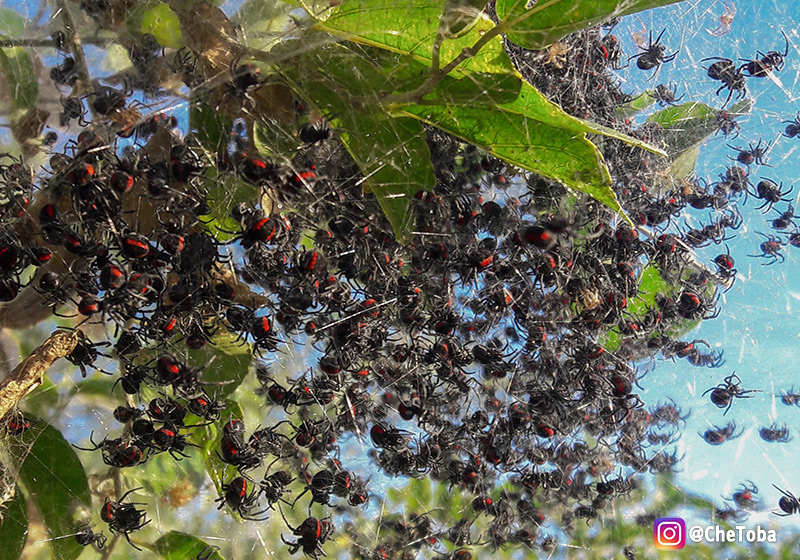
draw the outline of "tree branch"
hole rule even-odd
[[[0,418],[10,411],[24,396],[41,384],[45,374],[56,360],[70,355],[75,348],[81,335],[80,331],[57,331],[52,334],[49,339],[36,349],[12,371],[11,375],[0,383]]]

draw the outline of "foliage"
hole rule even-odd
[[[542,48],[572,33],[615,17],[669,3],[664,1],[620,2],[543,2],[528,10],[524,1],[497,1],[495,22],[483,9],[483,3],[427,0],[348,0],[315,6],[302,2],[248,0],[231,19],[212,2],[183,0],[134,2],[117,0],[106,11],[60,0],[60,26],[77,65],[71,96],[86,102],[94,124],[108,119],[119,132],[138,132],[150,114],[99,110],[86,61],[74,36],[107,48],[105,63],[114,70],[104,83],[131,85],[148,97],[190,98],[187,130],[210,165],[203,166],[203,181],[209,185],[200,227],[219,244],[248,242],[232,210],[245,202],[287,222],[297,211],[261,182],[237,172],[249,158],[272,158],[264,164],[291,167],[302,152],[297,130],[318,123],[309,113],[323,117],[352,159],[357,186],[376,197],[396,241],[409,247],[418,236],[412,204],[434,189],[438,177],[428,135],[446,132],[464,164],[461,174],[477,173],[474,161],[492,162],[491,156],[570,189],[556,204],[590,206],[585,194],[624,216],[603,157],[610,145],[667,158],[674,167],[663,189],[690,175],[698,144],[718,129],[712,109],[696,104],[666,108],[647,119],[667,130],[663,149],[629,134],[570,115],[521,76],[504,46],[503,34],[526,48]],[[37,510],[55,558],[77,558],[82,550],[73,537],[77,527],[98,519],[100,496],[119,496],[123,483],[161,500],[165,525],[179,525],[176,511],[198,496],[222,492],[236,471],[218,455],[224,422],[240,419],[252,427],[263,421],[263,387],[274,381],[310,393],[300,382],[311,359],[307,354],[262,378],[250,374],[272,340],[250,340],[216,318],[201,316],[192,326],[202,331],[205,346],[187,361],[220,400],[219,422],[206,424],[201,416],[188,415],[187,425],[199,427],[186,441],[187,458],[152,453],[136,476],[124,468],[103,468],[96,457],[120,452],[118,447],[77,453],[54,424],[68,398],[99,409],[110,419],[112,409],[135,401],[119,397],[120,387],[106,377],[82,379],[72,384],[67,374],[55,375],[20,404],[34,426],[22,435],[5,433],[9,446],[3,461],[16,471],[5,493],[0,558],[18,558],[29,534],[25,503]],[[8,151],[22,155],[25,163],[43,164],[42,132],[47,113],[57,113],[42,93],[52,86],[38,69],[36,54],[25,44],[27,21],[12,9],[0,7],[0,100],[11,100],[10,123],[16,145]],[[473,508],[471,493],[448,490],[446,482],[424,477],[410,480],[404,492],[388,491],[385,501],[420,514],[427,510],[443,525]],[[193,521],[149,544],[131,536],[132,543],[164,558],[222,558],[210,539],[201,539],[202,515],[196,508]],[[641,320],[660,295],[678,296],[678,285],[698,266],[696,262],[676,277],[655,265],[641,269],[635,281],[643,296],[627,310],[631,317]],[[580,520],[573,537],[614,554],[617,548],[646,540],[649,532],[621,514],[592,535]],[[279,310],[288,324],[290,312],[239,277],[242,272],[229,263],[208,273],[218,281],[235,289],[235,303]],[[50,319],[51,306],[20,304],[22,297],[37,298],[33,286],[4,308],[0,323],[21,330]],[[155,195],[126,210],[142,231],[154,232],[165,226]],[[143,144],[149,164],[176,163],[169,134],[162,127]],[[659,490],[653,508],[667,513],[689,501],[698,508],[710,507],[681,495],[668,483]],[[303,521],[301,514],[282,510],[265,527],[271,542]],[[142,349],[135,365],[150,365],[166,352],[182,352],[174,340]],[[45,179],[30,208],[39,211],[46,197],[63,195],[58,181]],[[598,336],[609,352],[632,342],[610,327]],[[257,83],[236,87],[244,62],[260,65]],[[652,335],[679,337],[698,323],[687,319]],[[113,375],[132,364],[101,344],[98,350],[109,353]],[[153,37],[158,46],[142,66],[136,46]],[[640,99],[619,110],[630,118],[650,104]],[[147,386],[140,395],[146,402],[162,394]],[[302,244],[311,252],[320,239],[305,236]],[[362,547],[353,540],[334,537],[338,546]],[[122,558],[119,534],[108,547]],[[247,145],[231,149],[232,137],[247,138]],[[74,144],[74,153],[103,151]],[[292,428],[308,420],[292,412]],[[494,488],[493,499],[503,500],[505,488]],[[751,107],[743,102],[732,111],[745,113]],[[16,222],[23,237],[31,225]],[[70,271],[70,255],[58,253]],[[501,548],[497,555],[511,557],[510,548]],[[48,57],[56,45],[44,40]],[[296,174],[298,188],[311,188]],[[70,196],[62,196],[64,208],[71,208]],[[53,420],[35,420],[29,410]],[[296,470],[309,469],[305,456]],[[138,316],[129,323],[150,324]],[[243,161],[223,163],[231,155]],[[475,528],[486,529],[483,518]]]

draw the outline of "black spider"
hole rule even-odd
[[[737,68],[732,60],[719,57],[709,57],[701,61],[714,60],[718,60],[707,68],[707,74],[710,78],[723,82],[716,92],[716,96],[725,88],[729,89],[729,93],[723,107],[729,102],[735,91],[737,94],[737,100],[742,98],[747,94],[746,85],[746,77],[743,71],[744,67]]]
[[[651,97],[657,101],[661,106],[674,105],[686,95],[681,95],[680,97],[676,97],[676,86],[673,84],[658,84],[654,91],[650,93]]]
[[[666,47],[660,43],[661,38],[665,31],[665,28],[657,37],[654,43],[652,39],[652,29],[650,32],[648,45],[644,48],[640,47],[644,52],[634,55],[632,59],[637,58],[637,67],[643,70],[650,70],[659,66],[664,63],[674,60],[678,53],[666,54]]]
[[[785,49],[783,53],[775,51],[769,51],[766,55],[757,50],[758,59],[752,60],[746,60],[743,67],[751,77],[766,77],[773,69],[777,71],[782,70],[785,64],[784,59],[788,54],[789,50],[788,38],[782,30],[782,33],[785,40]]]

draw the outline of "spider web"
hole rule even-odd
[[[720,317],[702,323],[689,337],[707,340],[712,348],[724,350],[726,362],[720,369],[694,368],[682,360],[655,359],[651,370],[640,381],[642,398],[649,406],[670,399],[690,414],[674,447],[680,460],[673,477],[643,480],[647,494],[674,491],[684,495],[682,506],[659,516],[682,516],[689,523],[709,524],[712,512],[697,506],[691,496],[701,496],[721,509],[733,506],[731,495],[747,482],[759,487],[757,502],[743,524],[777,528],[782,540],[797,528],[792,519],[773,516],[780,494],[772,485],[797,493],[800,487],[792,444],[768,443],[759,438],[760,427],[786,424],[792,434],[798,427],[795,410],[781,403],[780,396],[793,390],[792,370],[798,333],[793,318],[800,294],[798,262],[790,247],[783,249],[784,261],[769,265],[757,258],[765,234],[773,234],[770,223],[778,213],[757,211],[753,198],[736,202],[744,223],[726,243],[738,270],[734,286],[720,297]],[[725,3],[713,1],[687,2],[624,18],[613,30],[627,55],[637,53],[644,29],[656,35],[666,28],[662,40],[677,57],[654,72],[644,73],[633,64],[614,72],[623,90],[634,94],[673,81],[682,103],[695,100],[719,109],[727,92],[714,96],[718,84],[707,77],[705,57],[718,56],[736,61],[783,47],[782,29],[788,35],[789,51],[784,69],[765,79],[748,79],[748,96],[756,102],[750,115],[738,119],[742,127],[738,138],[711,137],[701,148],[695,174],[712,182],[729,167],[736,154],[727,144],[743,149],[761,139],[770,142],[766,166],[751,166],[752,181],[769,178],[786,186],[792,185],[795,140],[781,136],[784,125],[799,109],[797,34],[798,9],[787,3],[736,3],[737,12],[729,33],[714,37]],[[370,490],[378,496],[362,513],[341,513],[334,549],[368,551],[378,545],[392,515],[409,523],[415,514],[436,510],[434,528],[419,538],[430,537],[466,517],[467,506],[475,496],[453,489],[449,495],[401,477],[391,478],[379,473],[369,457],[369,435],[359,434],[342,443],[342,463],[356,475],[370,479]],[[258,558],[271,555],[286,527],[276,511],[267,524],[238,523],[211,507],[217,492],[208,480],[194,493],[192,482],[197,466],[188,461],[177,463],[177,474],[185,479],[190,499],[181,498],[180,483],[144,500],[154,527],[161,531],[178,527],[225,548],[233,558]],[[554,552],[521,548],[512,557],[622,557],[622,551],[604,540],[604,535],[617,523],[649,512],[655,500],[636,493],[629,502],[622,501],[590,526],[584,520],[574,520],[571,532],[557,519],[547,521],[541,531],[559,540]],[[78,371],[66,367],[63,379],[54,378],[61,400],[42,420],[60,429],[70,443],[84,445],[91,430],[97,441],[118,431],[111,418],[112,407],[78,381]],[[702,393],[735,372],[741,378],[743,388],[760,390],[749,399],[737,399],[725,417]],[[319,358],[311,344],[290,348],[269,366],[276,376],[294,377]],[[731,421],[744,431],[740,437],[719,447],[710,446],[697,434]],[[710,223],[709,211],[688,210],[670,224],[668,231],[678,232]],[[25,555],[30,558],[47,557],[46,534],[33,528]],[[748,556],[747,548],[727,549],[719,543],[697,553],[700,557]],[[258,410],[259,397],[252,380],[239,399],[245,411]],[[697,249],[697,258],[708,263],[726,247],[714,244]],[[278,420],[280,415],[262,417],[252,414],[244,419],[249,429]],[[645,557],[653,556],[652,544],[637,536],[630,543]],[[286,35],[285,28],[270,31],[247,29],[251,37],[262,33],[266,42]],[[188,105],[178,100],[158,110],[181,115]],[[102,51],[88,48],[90,65],[102,67]],[[124,483],[125,488],[137,487],[153,464]],[[16,361],[12,343],[3,360],[9,370]],[[502,202],[508,194],[487,187],[487,193]],[[294,140],[292,127],[277,126],[278,133]],[[303,514],[286,511],[290,522],[297,527]],[[442,545],[427,553],[445,555],[453,551]],[[222,6],[228,15],[237,11],[238,2]],[[635,118],[639,122],[660,108],[653,107]],[[475,291],[456,294],[464,300],[476,297]],[[371,133],[365,129],[343,131],[357,136]],[[42,333],[24,333],[31,340],[41,341]],[[113,363],[101,360],[99,366],[113,370]],[[25,5],[27,11],[36,12],[39,6]],[[14,482],[13,470],[3,476]],[[23,451],[12,462],[26,459]],[[114,555],[127,554],[123,546]],[[80,452],[86,466],[88,454]],[[295,496],[303,486],[293,486]],[[40,22],[49,17],[45,9]]]

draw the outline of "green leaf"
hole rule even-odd
[[[571,33],[591,27],[604,21],[650,9],[675,3],[682,0],[540,0],[528,8],[532,3],[527,0],[497,0],[496,8],[498,17],[512,42],[529,49],[543,49]]]
[[[629,101],[629,102],[615,108],[614,113],[616,118],[622,120],[627,119],[648,108],[654,104],[656,100],[650,94],[651,90],[650,90],[638,95]]]
[[[4,503],[0,525],[0,560],[18,560],[26,544],[29,526],[26,507],[26,499],[19,487],[15,487],[15,495],[13,499]]]
[[[549,118],[544,107],[551,104],[533,88],[524,88],[527,94],[513,103],[495,106],[450,107],[406,106],[400,113],[408,114],[482,148],[502,159],[517,166],[561,182],[567,186],[588,194],[617,212],[621,210],[615,195],[610,186],[611,182],[610,176],[597,149],[585,136],[589,129],[576,119]],[[558,126],[566,123],[569,128]]]
[[[121,45],[113,44],[108,46],[105,50],[103,59],[100,64],[100,69],[105,72],[116,73],[132,66],[127,49]]]
[[[225,148],[228,141],[228,137],[233,125],[233,118],[222,115],[204,102],[191,104],[189,114],[190,130],[195,133],[195,138],[203,148],[213,155],[221,154]]]
[[[179,484],[184,483],[188,480],[192,487],[196,489],[202,487],[207,480],[206,475],[205,456],[203,450],[189,446],[183,451],[187,458],[181,458],[180,463],[168,453],[161,453],[150,457],[145,464],[137,468],[137,485],[143,487],[145,494],[158,497],[162,497]],[[195,443],[192,438],[191,442]]]
[[[207,195],[207,201],[212,212],[202,217],[203,227],[217,240],[223,242],[234,238],[237,233],[229,233],[241,230],[240,224],[231,217],[231,211],[234,206],[241,202],[257,203],[260,192],[258,188],[243,181],[237,176],[229,174],[222,176],[216,168],[210,168],[205,175],[213,185]]]
[[[176,531],[171,531],[158,539],[154,544],[155,551],[167,560],[187,560],[196,558],[204,551],[208,551],[212,546],[200,539],[191,535]],[[204,557],[210,560],[225,560],[216,550]]]
[[[415,193],[421,190],[432,190],[436,182],[429,149],[424,140],[424,128],[415,119],[403,118],[388,119],[379,114],[369,113],[352,120],[345,118],[336,120],[347,130],[356,130],[360,127],[366,127],[370,132],[366,134],[342,133],[342,140],[351,155],[358,164],[366,178],[366,184],[378,200],[384,213],[391,224],[397,241],[403,245],[412,239],[413,215],[410,211],[410,205]]]
[[[688,179],[693,176],[700,151],[700,146],[696,145],[688,149],[677,156],[667,169],[668,176],[673,179]]]
[[[352,96],[373,95],[376,90],[395,91],[400,84],[419,77],[409,58],[405,64],[396,62],[396,56],[382,57],[379,49],[369,49],[367,55],[359,46],[332,45],[314,52],[314,64],[323,64],[328,71],[311,74],[290,68],[295,90],[314,105],[324,114],[330,115],[333,126],[341,131],[340,137],[365,177],[365,187],[375,195],[392,227],[398,243],[407,243],[411,238],[412,215],[409,210],[413,195],[420,190],[431,190],[436,183],[428,147],[424,140],[424,130],[421,124],[404,116],[397,118],[388,118],[379,108],[357,109],[348,102]]]
[[[252,355],[249,351],[236,354],[227,353],[208,344],[204,349],[189,353],[189,363],[192,367],[203,368],[202,375],[202,380],[212,386],[207,390],[212,398],[221,399],[229,396],[237,389],[248,373],[252,359]]]
[[[260,0],[247,0],[238,10],[232,18],[232,22],[241,26],[247,40],[248,47],[256,49],[266,49],[283,35],[290,22],[290,16],[293,8],[290,3],[277,0],[268,1]]]
[[[192,444],[201,445],[202,451],[203,459],[207,472],[218,490],[225,480],[225,473],[227,466],[220,458],[217,453],[219,450],[220,442],[218,438],[219,433],[216,424],[212,424],[205,427],[203,431],[195,430],[189,438]],[[232,419],[243,419],[244,415],[238,402],[231,400],[227,400],[225,409],[220,416],[221,420],[225,423]]]
[[[432,63],[434,41],[437,35],[444,4],[441,0],[345,0],[324,23],[318,24],[317,28],[340,36],[348,40],[366,45],[375,46],[412,57],[428,66]],[[458,77],[476,72],[491,73],[504,73],[513,72],[513,65],[504,48],[502,39],[498,34],[471,57],[458,66],[451,74]],[[465,35],[445,40],[441,47],[440,58],[442,67],[455,58],[466,48],[470,48],[495,26],[487,16],[482,15]]]
[[[12,38],[19,38],[24,32],[27,21],[25,17],[13,9],[0,7],[0,35]]]
[[[91,495],[85,471],[73,448],[64,438],[59,431],[40,420],[30,419],[34,426],[23,434],[21,443],[12,443],[16,455],[24,458],[19,470],[20,478],[43,520],[46,529],[50,537],[55,559],[70,560],[77,558],[84,549],[73,539],[56,538],[68,534],[72,534],[81,518],[81,512],[91,507]]]
[[[130,30],[137,34],[143,34],[148,33],[153,35],[162,47],[179,49],[185,46],[182,36],[178,17],[166,3],[149,0],[138,4],[130,12],[126,24]]]
[[[13,108],[21,110],[26,110],[34,105],[38,97],[39,90],[36,72],[30,55],[21,47],[13,48],[0,48],[0,79],[5,80],[9,93],[13,100]]]
[[[660,125],[664,130],[664,139],[669,147],[668,151],[671,159],[676,159],[679,155],[693,147],[698,145],[719,131],[719,124],[717,118],[718,111],[707,105],[696,101],[668,107],[650,116],[647,121]],[[751,99],[747,99],[735,103],[727,112],[734,116],[744,115],[750,112],[754,103]]]

